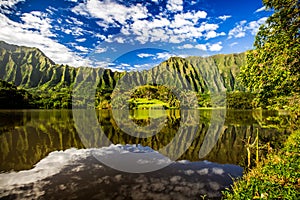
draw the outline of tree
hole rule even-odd
[[[300,49],[300,29],[300,23],[299,0],[262,0],[267,9],[273,9],[274,13],[267,19],[265,24],[261,26],[255,38],[254,49],[247,53],[247,66],[242,67],[240,76],[242,81],[249,90],[257,93],[257,100],[261,106],[273,106],[288,103],[281,100],[286,100],[290,97],[299,97],[300,89],[300,65],[299,61]]]

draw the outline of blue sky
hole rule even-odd
[[[223,53],[237,53],[251,49],[258,29],[273,12],[264,9],[261,0],[194,0],[190,1],[180,0],[152,0],[146,1],[102,0],[0,0],[0,39],[9,43],[40,48],[46,55],[58,64],[67,64],[73,66],[107,67],[116,70],[140,70],[150,68],[171,56],[205,56]]]

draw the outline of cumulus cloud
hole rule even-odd
[[[16,4],[22,2],[26,1],[24,0],[0,0],[0,13],[9,14],[11,13],[11,9],[14,9]]]
[[[217,42],[219,43],[212,44],[208,43],[204,44],[195,44],[197,45],[189,44],[185,44],[182,46],[176,47],[179,49],[198,49],[204,51],[219,51],[223,48],[222,43],[223,42]]]
[[[223,48],[222,43],[223,42],[219,42],[211,45],[209,45],[209,50],[212,51],[219,51]]]
[[[24,13],[21,17],[21,18],[24,23],[22,24],[22,28],[25,29],[32,29],[38,32],[40,32],[40,34],[47,37],[52,37],[56,35],[51,32],[52,25],[51,27],[51,19],[47,18],[47,15],[40,12],[34,11],[30,13]]]
[[[86,2],[78,4],[77,6],[72,9],[74,13],[100,19],[108,25],[112,25],[119,26],[119,24],[123,25],[127,24],[126,20],[132,19],[133,20],[146,18],[148,15],[147,16],[148,11],[146,7],[144,7],[140,4],[133,5],[129,7],[126,6],[113,1],[105,1],[91,0],[87,0]]]
[[[75,46],[73,47],[82,52],[88,53],[86,52],[89,52],[89,49],[85,47],[81,46]]]
[[[207,45],[203,44],[198,44],[194,46],[196,47],[195,48],[200,50],[207,51]]]
[[[98,19],[97,24],[106,31],[112,27],[120,28],[120,33],[127,37],[131,37],[139,43],[144,44],[148,42],[157,42],[180,43],[187,40],[191,40],[195,38],[203,37],[204,32],[214,31],[220,27],[216,24],[210,24],[203,21],[200,25],[198,20],[207,18],[207,13],[204,11],[188,11],[184,12],[182,7],[184,1],[180,0],[169,0],[166,5],[167,10],[173,14],[172,17],[166,13],[153,16],[146,7],[140,4],[125,6],[112,1],[105,1],[89,0],[79,4],[72,9],[73,12],[77,14],[87,16]],[[107,42],[111,42],[116,41],[112,38],[106,38]],[[210,32],[208,36],[212,36]],[[125,42],[128,42],[127,38]]]
[[[252,35],[254,35],[258,32],[259,28],[262,24],[266,24],[265,23],[268,18],[267,17],[263,17],[256,21],[253,21],[249,22],[249,23],[246,28],[248,30],[250,30]]]
[[[233,17],[229,15],[222,15],[224,16],[219,16],[218,18],[224,21],[228,20],[226,19]]]
[[[157,53],[155,57],[155,59],[159,59],[166,60],[170,58],[171,57],[173,57],[177,55],[167,52],[160,52],[162,53]]]
[[[210,31],[208,32],[207,32],[205,36],[206,36],[206,40],[213,38],[215,38],[219,36],[223,36],[226,35],[224,32],[218,33],[215,31]]]
[[[254,35],[258,32],[259,27],[266,22],[267,18],[268,17],[264,17],[262,18],[261,18],[256,21],[252,21],[248,23],[246,22],[248,21],[244,20],[238,23],[237,26],[230,30],[228,34],[229,38],[228,36],[229,39],[234,37],[235,38],[241,38],[246,36],[246,32],[249,31],[250,31],[251,34]]]
[[[1,29],[0,40],[15,44],[27,46],[32,47],[36,47],[43,51],[47,56],[57,63],[62,64],[68,64],[72,66],[85,66],[89,64],[89,60],[84,59],[75,53],[65,46],[57,42],[57,41],[48,37],[52,36],[56,36],[50,30],[51,26],[49,23],[49,19],[45,18],[38,17],[36,13],[30,13],[22,15],[22,19],[25,24],[12,21],[4,15],[0,13],[0,25]]]
[[[247,22],[248,21],[244,20],[240,22],[239,22],[237,26],[230,30],[228,34],[229,38],[228,36],[229,39],[235,37],[233,38],[238,38],[245,37],[246,33],[246,30],[245,25]]]
[[[169,11],[174,12],[179,12],[183,10],[183,0],[168,0],[167,4],[166,6]]]
[[[207,44],[195,44],[197,45],[189,44],[185,44],[182,46],[176,47],[179,49],[197,49],[205,51],[207,51]]]

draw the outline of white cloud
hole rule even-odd
[[[74,25],[80,26],[84,25],[84,23],[74,17],[69,17],[72,21],[71,20],[71,24],[76,24]]]
[[[212,51],[219,51],[223,48],[222,43],[223,42],[219,42],[211,45],[209,45],[209,50]]]
[[[22,2],[26,1],[24,0],[0,0],[0,13],[4,13],[8,14],[11,13],[10,9],[14,9],[16,4]]]
[[[86,2],[82,3],[81,3],[72,9],[74,13],[87,16],[92,16],[90,17],[101,19],[106,23],[110,25],[114,24],[112,25],[118,26],[118,24],[126,25],[126,20],[130,19],[134,20],[146,18],[147,16],[148,11],[146,7],[144,7],[140,4],[133,5],[129,7],[117,3],[113,1],[109,1],[87,0]]]
[[[229,39],[233,37],[235,38],[238,38],[245,37],[246,33],[246,30],[245,25],[247,21],[243,20],[245,21],[241,21],[237,26],[230,30],[228,34],[230,36],[228,37]]]
[[[174,21],[170,21],[166,18],[161,17],[157,18],[152,21],[142,20],[136,20],[133,24],[123,27],[121,31],[122,33],[131,34],[136,36],[136,40],[143,44],[149,41],[151,42],[158,41],[175,43],[179,43],[185,40],[197,37],[201,37],[204,30],[204,27],[194,27],[194,25],[191,21],[184,19],[181,15],[176,15]]]
[[[117,27],[121,28],[120,32],[126,37],[130,37],[130,39],[121,40],[117,40],[113,37],[120,37],[114,35],[104,40],[110,43],[116,41],[120,43],[123,42],[132,42],[131,38],[142,44],[149,42],[160,42],[179,43],[197,38],[203,37],[203,33],[209,31],[214,31],[220,27],[216,24],[210,24],[206,23],[198,24],[199,19],[205,19],[208,14],[204,11],[194,11],[182,12],[183,0],[169,0],[167,3],[167,7],[170,11],[175,12],[174,18],[171,19],[166,13],[153,16],[149,13],[147,8],[139,4],[129,6],[125,6],[109,0],[101,2],[94,0],[88,0],[85,2],[79,4],[71,10],[75,13],[99,19],[96,23],[106,31],[111,27]],[[151,20],[145,19],[148,17],[152,18]]]
[[[138,57],[143,58],[154,57],[154,55],[152,54],[145,53],[144,53],[137,54]]]
[[[266,22],[267,18],[268,17],[265,17],[261,18],[256,21],[252,21],[248,23],[245,20],[238,23],[236,27],[229,31],[228,36],[229,34],[229,39],[233,37],[236,38],[241,38],[246,36],[246,32],[249,31],[250,31],[252,35],[255,35],[258,31],[259,27]]]
[[[262,12],[262,11],[266,11],[266,7],[264,6],[260,8],[255,11],[255,13]]]
[[[191,49],[195,47],[191,44],[184,44],[183,46],[179,46],[178,49]]]
[[[89,52],[89,49],[85,47],[81,46],[75,46],[73,47],[80,51],[85,53]]]
[[[172,28],[176,28],[184,26],[194,26],[196,22],[200,19],[202,19],[206,18],[207,14],[205,11],[199,11],[197,12],[190,12],[177,14],[174,16],[174,20],[172,22],[170,27]]]
[[[160,52],[162,53],[157,53],[155,58],[156,60],[160,59],[165,60],[169,59],[171,57],[177,56],[174,54],[172,54],[168,52]]]
[[[25,24],[15,22],[9,19],[4,15],[0,13],[0,24],[1,30],[0,35],[0,39],[9,43],[26,46],[39,48],[41,50],[52,60],[59,64],[67,64],[73,66],[86,66],[89,64],[89,60],[85,59],[74,53],[70,49],[54,40],[49,38],[49,35],[54,35],[46,27],[51,28],[46,24],[40,23],[40,21],[34,17],[32,13],[28,15],[22,15],[26,17],[24,17]],[[41,28],[44,30],[38,31],[27,30],[32,26],[37,28]],[[32,24],[33,20],[37,20],[38,24]]]
[[[224,32],[218,33],[214,31],[210,31],[208,32],[207,32],[205,36],[206,36],[206,40],[213,38],[215,38],[219,36],[223,36],[226,35]]]
[[[75,40],[78,42],[84,42],[88,39],[84,38],[79,38]]]
[[[195,45],[195,47],[196,48],[200,50],[207,51],[207,45],[203,44],[199,44]]]
[[[232,47],[236,45],[238,45],[238,43],[236,42],[231,43],[229,46]]]
[[[107,37],[98,33],[97,33],[95,34],[94,35],[94,36],[101,40],[105,40],[106,38]]]
[[[61,29],[64,33],[69,34],[73,33],[72,32],[72,30],[68,29],[61,28],[63,29]]]
[[[125,44],[125,39],[121,37],[118,37],[114,39],[115,42],[123,44],[124,42]]]
[[[107,51],[107,48],[102,48],[104,47],[97,46],[95,49],[95,53],[99,53],[97,54],[103,53]]]
[[[176,47],[179,49],[198,49],[203,51],[207,51],[207,49],[209,45],[209,43],[205,44],[195,44],[197,45],[190,44],[186,44],[182,46]]]
[[[51,20],[45,16],[47,16],[47,15],[40,12],[34,11],[30,13],[24,13],[21,17],[21,18],[24,23],[23,25],[22,23],[22,28],[27,29],[33,29],[39,32],[40,32],[41,35],[48,37],[53,37],[56,35],[51,32],[52,25],[51,27]]]
[[[183,0],[168,0],[166,8],[170,11],[173,12],[179,12],[183,10]]]
[[[247,25],[246,29],[251,31],[251,34],[254,35],[258,32],[259,27],[266,22],[267,18],[268,17],[263,17],[256,21],[252,21]]]
[[[229,15],[222,15],[224,16],[219,16],[218,18],[224,21],[228,20],[226,19],[233,17]]]

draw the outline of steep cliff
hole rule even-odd
[[[122,82],[129,83],[133,86],[139,86],[147,84],[154,85],[164,85],[171,86],[184,90],[186,89],[194,91],[199,94],[224,91],[230,92],[244,89],[237,79],[240,67],[245,64],[245,53],[238,54],[218,55],[207,57],[186,57],[188,58],[173,57],[167,60],[147,71],[121,72],[115,72],[108,69],[98,68],[81,67],[77,68],[66,65],[57,65],[50,59],[43,54],[39,49],[13,45],[8,44],[4,42],[0,42],[0,79],[13,83],[18,86],[28,90],[32,93],[41,96],[39,104],[46,108],[70,108],[71,102],[72,92],[81,86],[83,82],[94,81],[97,87],[96,97],[96,104],[100,105],[101,101],[105,101],[109,104],[112,92],[118,83],[122,84]]]

